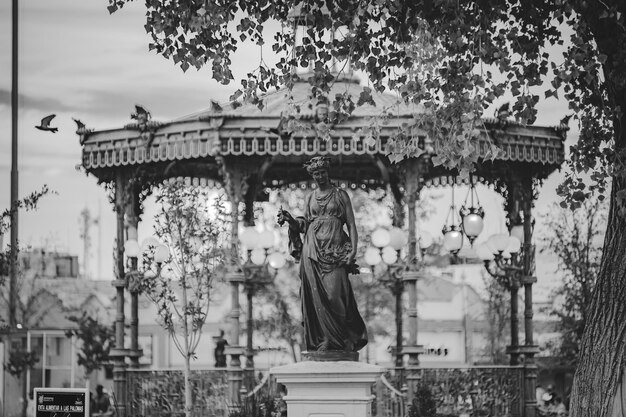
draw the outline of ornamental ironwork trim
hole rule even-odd
[[[135,165],[153,162],[182,160],[208,157],[218,155],[246,156],[349,155],[362,155],[385,154],[387,138],[383,137],[371,146],[351,136],[333,137],[327,141],[314,137],[295,136],[284,138],[269,135],[263,136],[241,134],[235,135],[231,134],[222,136],[215,130],[200,130],[187,132],[168,134],[156,134],[150,147],[146,148],[141,138],[103,140],[84,144],[81,164],[87,169],[91,169]],[[547,164],[552,165],[560,164],[564,158],[564,146],[560,137],[509,135],[499,140],[499,146],[502,151],[497,160]],[[479,155],[487,155],[491,144],[486,140],[480,139],[478,143]]]

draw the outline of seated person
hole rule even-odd
[[[109,396],[103,390],[103,385],[98,384],[96,388],[96,395],[93,401],[94,407],[93,414],[91,415],[96,416],[105,417],[112,416],[114,413],[113,407],[112,407]]]

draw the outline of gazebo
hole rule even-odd
[[[117,219],[117,275],[113,284],[117,290],[116,348],[113,352],[115,393],[123,415],[127,404],[125,358],[130,357],[130,367],[138,366],[136,293],[131,293],[131,332],[130,349],[124,349],[124,298],[127,285],[124,272],[124,241],[136,238],[142,202],[155,185],[172,178],[184,178],[189,184],[222,186],[232,204],[232,247],[236,250],[240,217],[247,226],[254,223],[253,202],[267,199],[267,190],[307,185],[309,178],[301,164],[314,155],[329,155],[335,160],[331,175],[342,187],[390,190],[396,205],[394,224],[403,226],[403,207],[408,205],[408,259],[417,259],[416,222],[415,207],[421,188],[457,183],[457,173],[432,164],[431,160],[434,150],[425,134],[414,127],[419,106],[407,105],[391,94],[371,93],[376,106],[365,104],[356,108],[347,120],[330,127],[326,122],[327,104],[308,104],[309,84],[303,74],[291,91],[280,90],[263,95],[263,109],[251,103],[236,107],[215,105],[210,109],[167,122],[154,122],[147,111],[139,107],[132,116],[133,122],[112,130],[92,130],[84,127],[77,130],[82,148],[82,170],[93,176],[111,192]],[[524,255],[517,285],[511,285],[511,345],[508,349],[512,366],[518,366],[523,356],[524,400],[519,414],[535,416],[536,345],[533,340],[532,286],[535,281],[532,208],[538,184],[563,163],[566,126],[547,127],[527,126],[503,119],[484,119],[484,125],[476,145],[480,155],[486,156],[491,143],[495,142],[502,151],[495,159],[480,158],[473,176],[482,182],[493,185],[505,198],[509,228],[522,223],[524,232]],[[231,396],[236,399],[242,383],[241,355],[245,353],[239,342],[239,287],[244,279],[240,269],[231,268],[226,279],[232,284],[232,302],[230,348]],[[402,278],[409,297],[409,343],[402,347],[402,354],[408,355],[407,380],[410,389],[414,389],[419,378],[419,355],[422,350],[417,339],[416,285],[420,271],[409,269]],[[417,146],[425,152],[419,157],[392,163],[386,154],[386,145],[399,129],[409,127]],[[358,79],[350,75],[337,79],[328,97],[347,92],[358,98],[361,88]],[[517,316],[518,289],[524,288],[525,343],[519,342]],[[375,126],[380,136],[375,140],[364,138],[364,129],[376,123],[382,115],[386,121]],[[301,107],[298,115],[294,116],[295,106]],[[325,130],[320,134],[319,122]]]

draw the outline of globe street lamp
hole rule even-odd
[[[510,235],[503,233],[492,235],[486,242],[476,246],[476,254],[483,262],[488,273],[511,293],[511,315],[510,319],[511,333],[511,344],[507,349],[511,357],[511,365],[517,365],[519,360],[518,309],[518,290],[523,284],[523,277],[526,266],[524,262],[533,262],[534,248],[531,244],[523,244],[523,233],[520,240],[519,228],[513,226]]]
[[[256,291],[268,284],[272,282],[278,270],[285,266],[286,262],[285,256],[279,252],[274,252],[270,253],[270,249],[274,247],[275,243],[275,235],[273,230],[269,229],[259,232],[252,226],[248,226],[240,233],[239,238],[242,245],[246,250],[246,256],[243,263],[244,280],[243,284],[247,297],[247,333],[246,358],[245,369],[254,371],[254,350],[252,341],[253,337],[253,297]]]
[[[170,256],[170,252],[168,246],[161,244],[155,237],[149,237],[144,240],[140,246],[136,240],[132,239],[127,240],[124,245],[124,252],[129,260],[129,271],[126,275],[128,288],[131,295],[130,318],[130,368],[139,368],[139,359],[142,355],[142,351],[139,347],[138,340],[138,328],[139,324],[138,313],[138,297],[141,286],[141,281],[148,277],[154,278],[160,276],[162,263],[168,260]],[[144,253],[152,252],[153,259],[156,265],[156,269],[151,277],[148,275],[148,271],[138,271],[138,258]]]
[[[487,272],[493,277],[502,285],[509,290],[515,283],[518,273],[522,271],[521,258],[520,254],[521,246],[521,242],[517,237],[502,233],[491,235],[486,242],[480,244],[475,247],[476,255],[484,262]]]
[[[395,348],[395,367],[400,370],[403,366],[403,346],[402,297],[405,281],[414,280],[414,274],[409,274],[409,268],[419,269],[420,264],[411,264],[412,260],[404,260],[400,259],[402,249],[407,246],[408,239],[406,233],[399,228],[393,227],[389,229],[380,228],[374,231],[371,236],[372,247],[367,247],[364,256],[364,261],[371,267],[373,275],[377,266],[382,264],[386,267],[384,273],[380,274],[378,280],[390,289],[395,298],[396,343]],[[417,343],[417,319],[415,285],[409,286],[410,318],[416,323],[410,323],[411,337],[411,344]],[[423,252],[433,243],[430,235],[425,234],[420,240],[420,247]]]

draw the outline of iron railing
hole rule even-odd
[[[523,394],[524,381],[523,367],[501,366],[476,366],[464,368],[423,368],[419,371],[421,375],[420,383],[430,388],[437,405],[437,417],[443,417],[465,415],[470,415],[474,417],[521,417],[523,413]]]
[[[399,390],[392,386],[384,373],[376,382],[374,385],[373,391],[375,395],[373,407],[373,415],[377,417],[404,417],[407,412],[407,403],[406,386],[403,386],[403,389]]]
[[[127,370],[128,392],[128,417],[179,417],[184,416],[185,403],[184,392],[184,379],[182,370]],[[209,370],[192,370],[190,376],[192,400],[192,417],[224,417],[229,415],[227,370],[223,369],[211,369]]]
[[[467,415],[474,417],[521,417],[523,413],[523,368],[504,366],[478,366],[461,368],[419,368],[420,384],[429,388],[437,407],[437,417],[447,417]],[[184,383],[182,370],[128,370],[128,417],[184,417]],[[192,417],[227,417],[230,410],[235,410],[235,405],[228,403],[228,385],[227,370],[223,369],[195,370],[191,373],[193,408]],[[372,414],[377,417],[405,417],[408,413],[408,394],[404,385],[398,389],[400,377],[395,370],[389,370],[372,386],[372,392],[375,396]],[[280,398],[285,393],[281,393],[273,376],[267,375],[249,392],[242,391],[242,399],[247,402],[251,400],[261,400],[267,397]]]

